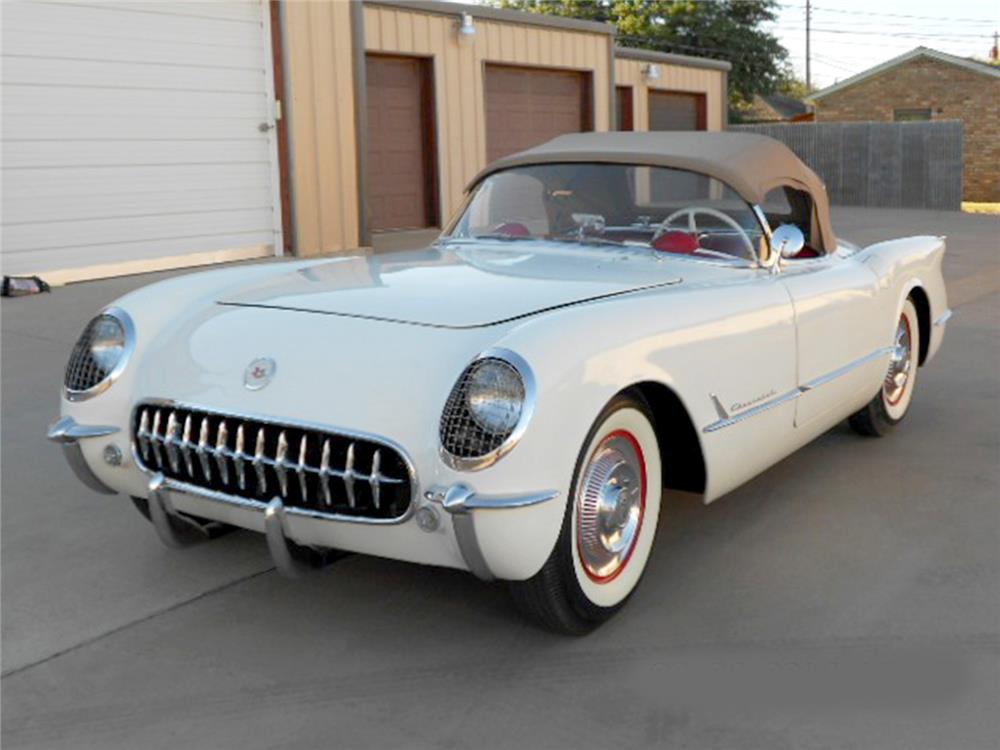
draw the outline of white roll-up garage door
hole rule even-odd
[[[269,14],[264,2],[99,2],[93,3],[3,2],[2,60],[2,257],[4,274],[38,273],[58,281],[273,254],[282,245]]]

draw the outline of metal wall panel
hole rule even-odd
[[[282,244],[274,129],[274,107],[270,28],[266,3],[259,1],[192,6],[166,2],[140,4],[6,3],[3,9],[3,208],[2,254],[5,273],[41,273],[52,279],[85,278],[202,262],[194,257],[209,254],[266,255]]]
[[[290,130],[296,254],[312,255],[356,248],[359,243],[357,162],[350,2],[288,2],[283,4],[284,19],[286,91]]]
[[[763,124],[732,126],[733,129],[760,133],[780,140],[787,145],[825,181],[831,204],[960,210],[962,194],[962,121],[954,121],[785,124]]]
[[[430,58],[433,69],[434,98],[436,103],[437,156],[442,220],[447,221],[461,203],[466,185],[487,162],[485,75],[485,63],[546,67],[587,72],[591,75],[594,130],[608,130],[611,122],[610,35],[502,22],[475,18],[476,34],[470,39],[459,39],[456,16],[386,6],[366,5],[364,9],[365,48],[367,52],[424,56]]]
[[[647,63],[640,60],[617,58],[615,62],[615,84],[632,87],[634,111],[633,123],[636,130],[648,130],[649,116],[648,91],[653,90],[699,93],[706,95],[706,126],[709,131],[722,130],[725,120],[725,108],[729,104],[722,99],[723,82],[726,74],[722,71],[658,63],[662,75],[657,81],[649,81],[640,72]]]

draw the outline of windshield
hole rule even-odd
[[[584,245],[610,245],[647,247],[658,251],[711,260],[755,260],[764,236],[752,208],[726,184],[705,175],[675,169],[622,164],[566,163],[514,168],[493,174],[480,183],[446,236],[450,240],[559,241]]]

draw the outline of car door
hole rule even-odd
[[[816,420],[839,411],[844,416],[874,395],[884,367],[884,329],[878,324],[877,303],[878,281],[876,275],[863,264],[844,254],[835,252],[818,258],[784,261],[780,279],[792,301],[797,332],[797,377],[801,394],[797,401],[795,423],[797,427],[804,427]]]

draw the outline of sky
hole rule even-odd
[[[811,65],[813,87],[822,88],[908,51],[918,45],[965,57],[987,58],[993,43],[993,33],[1000,30],[1000,0],[848,0],[815,0],[812,4]],[[789,51],[790,59],[799,77],[805,79],[805,0],[779,0],[781,6],[778,21],[768,27]]]
[[[822,88],[904,53],[918,46],[926,46],[963,57],[987,58],[993,43],[992,33],[1000,30],[1000,0],[815,0],[812,4],[811,65],[813,87]],[[798,76],[805,80],[805,0],[780,0],[779,20],[767,26],[789,51],[790,60]],[[483,0],[463,0],[468,3]]]

